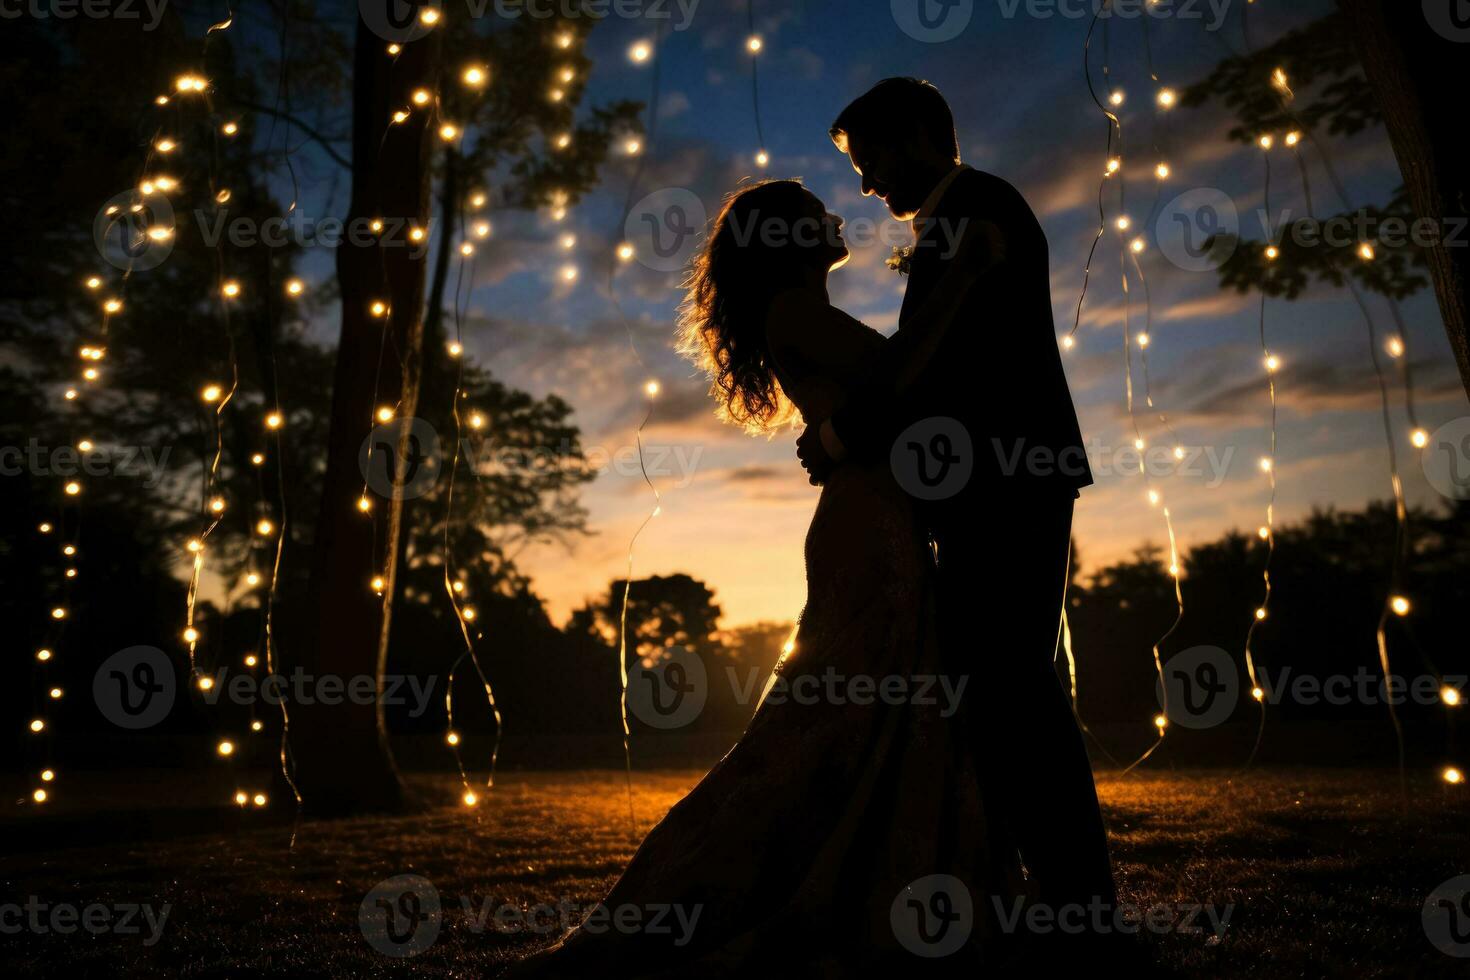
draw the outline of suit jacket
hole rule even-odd
[[[1026,494],[1055,491],[1070,498],[1093,481],[1057,342],[1051,304],[1047,240],[1038,221],[1020,193],[1000,177],[969,169],[956,177],[921,230],[910,260],[909,280],[891,353],[877,368],[867,389],[832,417],[833,429],[854,457],[886,459],[896,437],[913,422],[936,415],[958,419],[970,436],[976,464],[969,482],[944,511],[975,512],[981,497],[1009,491]],[[1001,253],[967,252],[969,262],[994,263],[965,297],[954,323],[917,381],[895,396],[892,376],[902,361],[902,355],[932,323],[917,323],[913,316],[944,274],[966,229],[977,220],[995,225],[1005,245]]]

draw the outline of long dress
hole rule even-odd
[[[511,972],[514,977],[681,977],[969,975],[1005,954],[991,907],[1020,893],[1015,852],[985,820],[962,695],[956,705],[935,680],[945,672],[937,642],[932,549],[887,464],[838,466],[822,490],[805,542],[807,599],[792,649],[775,668],[781,691],[817,690],[817,697],[765,697],[738,743],[648,835],[601,905],[613,917],[621,906],[647,910],[673,905],[695,920],[692,930],[622,932],[585,923]],[[778,375],[790,394],[805,390],[810,368],[791,365]],[[882,336],[853,320],[854,345],[881,346]],[[951,691],[982,683],[984,677],[954,671],[946,678]],[[957,908],[968,901],[969,923]]]

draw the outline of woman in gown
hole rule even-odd
[[[608,914],[594,929],[591,919],[511,971],[513,977],[610,977],[891,976],[968,974],[1002,956],[992,905],[1020,893],[1015,853],[985,821],[971,740],[963,736],[964,698],[951,705],[944,694],[984,680],[950,670],[947,685],[919,686],[946,673],[937,644],[932,553],[912,504],[885,464],[846,463],[824,485],[805,543],[807,598],[793,646],[774,671],[785,691],[821,691],[818,697],[765,697],[738,743],[648,835],[601,905]],[[885,337],[830,306],[826,275],[848,259],[839,219],[796,181],[771,181],[731,194],[693,271],[683,312],[684,347],[710,374],[722,416],[754,432],[768,433],[796,418],[822,419],[862,384],[866,366],[884,355]],[[613,928],[618,908],[654,909],[676,905],[693,929],[657,933]],[[945,282],[918,315],[945,322],[970,284]],[[885,684],[908,686],[901,696],[879,697]],[[924,880],[946,874],[936,896]],[[957,907],[970,902],[969,924]]]

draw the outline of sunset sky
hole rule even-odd
[[[625,572],[629,539],[654,503],[632,457],[633,433],[645,410],[643,382],[656,378],[663,388],[644,440],[663,506],[634,549],[634,575],[688,572],[714,587],[728,625],[797,616],[804,599],[802,541],[817,498],[794,459],[794,431],[763,441],[716,422],[703,379],[671,349],[680,275],[629,264],[613,280],[621,317],[607,289],[609,266],[636,163],[618,158],[598,191],[557,224],[546,214],[499,214],[492,247],[481,254],[466,330],[468,350],[516,386],[569,398],[588,446],[611,463],[584,494],[593,534],[573,545],[536,547],[519,556],[557,620]],[[766,176],[798,176],[850,223],[883,221],[882,203],[861,198],[856,177],[825,131],[845,103],[884,76],[917,75],[937,83],[955,110],[965,162],[1011,180],[1032,204],[1050,240],[1053,301],[1059,333],[1070,328],[1097,219],[1096,196],[1104,159],[1105,126],[1081,75],[1086,17],[1029,17],[1027,3],[975,2],[964,32],[944,43],[921,43],[899,29],[887,2],[756,2]],[[1181,270],[1160,252],[1152,226],[1142,264],[1152,291],[1151,370],[1155,400],[1198,462],[1196,472],[1165,475],[1155,484],[1170,502],[1183,550],[1232,528],[1253,530],[1263,522],[1268,488],[1258,464],[1267,447],[1269,403],[1257,332],[1259,297],[1220,292],[1215,273]],[[1378,394],[1361,317],[1347,293],[1323,289],[1267,308],[1269,344],[1282,359],[1278,520],[1291,522],[1317,504],[1355,507],[1390,494]],[[1127,166],[1129,213],[1141,227],[1154,197],[1152,144],[1159,142],[1173,170],[1159,204],[1194,188],[1216,188],[1235,200],[1244,236],[1261,238],[1262,152],[1226,141],[1230,120],[1218,106],[1170,112],[1167,132],[1154,130],[1154,94],[1161,85],[1186,86],[1243,43],[1236,4],[1217,30],[1211,6],[1200,3],[1194,19],[1155,19],[1149,25],[1159,83],[1149,80],[1139,19],[1114,21],[1110,41],[1114,84],[1125,90],[1124,135],[1140,152]],[[703,0],[683,31],[667,30],[659,46],[657,127],[633,198],[667,188],[691,190],[709,214],[744,177],[760,176],[744,3]],[[1120,472],[1115,450],[1134,441],[1124,408],[1123,309],[1117,236],[1109,232],[1101,245],[1076,347],[1065,360],[1099,482],[1080,501],[1076,530],[1084,568],[1125,556],[1146,542],[1165,541],[1161,514],[1148,506],[1141,477]],[[1422,423],[1430,429],[1468,411],[1432,296],[1427,290],[1404,305]],[[592,31],[590,100],[652,97],[654,67],[629,60],[629,45],[655,36],[655,22],[609,18]],[[832,276],[833,302],[885,333],[895,328],[903,279],[883,266],[890,245],[855,247],[852,263]],[[1356,204],[1385,204],[1399,177],[1386,135],[1377,128],[1356,139],[1324,143]],[[1330,1],[1252,4],[1249,41],[1258,46],[1332,9]],[[1401,387],[1396,380],[1394,427],[1412,501],[1435,503],[1409,442]],[[1274,149],[1273,208],[1304,213],[1300,185],[1290,152]],[[1317,158],[1308,152],[1319,210],[1347,210],[1331,194]],[[1140,400],[1139,417],[1150,444],[1173,445]],[[978,363],[975,384],[1014,365]],[[1136,282],[1131,313],[1136,330],[1145,312]],[[558,277],[567,261],[580,269],[570,286]],[[1389,328],[1388,307],[1375,300],[1373,314]],[[576,248],[563,252],[557,238],[571,230]],[[1100,81],[1100,36],[1092,67]]]

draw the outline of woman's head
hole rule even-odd
[[[841,219],[828,213],[822,202],[796,180],[776,180],[745,187],[728,196],[686,281],[687,296],[681,309],[681,349],[711,376],[713,393],[724,417],[752,431],[768,431],[794,419],[795,412],[776,380],[765,336],[765,318],[773,298],[784,290],[812,282],[845,262],[849,254],[841,235]]]

